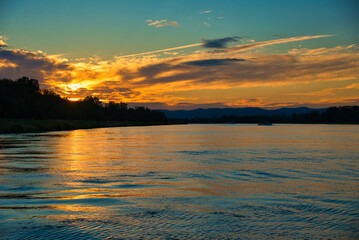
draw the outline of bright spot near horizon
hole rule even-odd
[[[83,85],[79,83],[73,83],[75,84],[70,84],[66,85],[66,89],[72,91],[76,91],[78,89],[83,87]]]

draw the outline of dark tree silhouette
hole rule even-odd
[[[94,120],[132,121],[139,122],[166,122],[167,119],[164,113],[140,107],[132,108],[128,108],[126,103],[118,103],[112,102],[106,103],[102,103],[99,98],[92,96],[88,96],[81,100],[74,102],[62,97],[58,94],[49,90],[41,90],[39,86],[38,80],[23,77],[15,81],[8,79],[0,79],[0,118],[12,118],[35,119],[59,119]]]

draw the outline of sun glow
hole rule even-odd
[[[78,89],[83,87],[83,85],[79,83],[72,83],[74,84],[69,84],[65,86],[66,90],[75,91]]]

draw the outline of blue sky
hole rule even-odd
[[[219,1],[115,1],[111,0],[99,1],[86,0],[78,1],[0,0],[0,40],[4,42],[3,49],[22,50],[39,54],[43,57],[57,57],[59,62],[66,59],[67,64],[77,64],[68,68],[74,69],[86,65],[88,71],[97,71],[96,80],[87,75],[74,75],[51,81],[46,76],[34,73],[44,86],[54,89],[71,98],[83,97],[77,90],[83,88],[83,94],[94,93],[96,86],[100,87],[100,82],[120,82],[132,91],[138,92],[131,97],[111,94],[118,97],[113,100],[122,99],[128,101],[151,103],[155,101],[161,104],[174,106],[184,102],[191,104],[211,104],[237,106],[241,106],[241,99],[230,99],[220,99],[219,93],[213,93],[213,99],[207,96],[213,89],[232,92],[236,89],[239,95],[245,86],[253,88],[258,86],[249,83],[253,77],[244,76],[245,84],[241,80],[241,75],[233,75],[231,71],[218,77],[228,77],[236,78],[240,84],[225,84],[222,89],[217,83],[206,88],[192,83],[190,88],[183,88],[174,89],[174,79],[169,83],[170,87],[164,86],[152,89],[162,98],[151,98],[150,89],[144,90],[146,86],[124,83],[128,75],[115,76],[113,72],[100,80],[98,75],[100,66],[105,66],[103,61],[107,61],[106,69],[114,68],[121,56],[155,51],[199,43],[196,47],[183,48],[179,50],[141,55],[131,58],[131,72],[137,60],[139,73],[146,68],[147,64],[154,65],[166,58],[185,56],[198,60],[197,52],[207,50],[207,58],[214,59],[235,58],[242,59],[240,55],[226,56],[215,53],[208,55],[214,49],[206,49],[203,45],[204,39],[211,40],[237,37],[236,41],[228,41],[222,48],[227,48],[246,44],[309,36],[324,36],[309,38],[305,40],[284,41],[250,49],[246,56],[246,65],[250,54],[252,59],[262,55],[271,56],[285,54],[308,56],[300,52],[300,49],[330,49],[341,47],[340,51],[349,51],[346,47],[351,46],[351,58],[356,54],[356,46],[359,42],[359,20],[358,16],[359,2],[346,0],[306,1],[225,0]],[[356,83],[358,77],[353,73],[345,80],[339,80],[338,72],[335,79],[330,80],[326,86],[333,85],[333,88],[342,88]],[[248,89],[253,95],[245,99],[260,99],[262,106],[267,106],[265,102],[268,96],[263,96],[260,90]],[[304,85],[316,85],[318,80],[306,78],[296,82],[298,89],[306,89]],[[313,106],[322,101],[318,98],[310,102],[307,94],[305,100],[294,100],[287,104],[305,104]],[[9,69],[10,63],[6,63],[6,68],[0,77],[17,77],[14,69]],[[202,97],[188,97],[191,91],[197,91],[208,90]],[[280,87],[266,89],[275,95],[282,91],[282,83]],[[163,75],[172,75],[180,68],[172,66],[171,73],[160,72]],[[286,104],[282,99],[277,98],[267,102],[274,105],[281,101]],[[111,100],[111,95],[102,95],[97,92],[102,99]],[[219,65],[219,70],[225,71],[227,63]],[[78,87],[66,87],[62,82]],[[26,73],[24,63],[22,70],[17,72]],[[134,97],[136,94],[143,95],[142,99]],[[292,84],[285,84],[288,92]],[[180,81],[191,81],[190,76]],[[117,69],[116,74],[126,71]],[[340,70],[345,76],[349,73]],[[116,87],[111,89],[107,91],[116,91]],[[325,91],[325,84],[320,88]],[[10,53],[2,55],[3,59]]]
[[[355,9],[359,5],[354,1],[258,1],[253,0],[215,1],[95,1],[88,0],[80,1],[61,1],[13,0],[11,1],[1,1],[0,29],[2,34],[7,36],[11,45],[30,50],[41,50],[51,54],[65,53],[72,57],[90,56],[95,54],[109,58],[115,55],[136,53],[190,44],[199,42],[203,38],[218,38],[230,36],[250,37],[259,41],[274,39],[279,36],[290,37],[306,35],[315,35],[336,34],[334,38],[323,40],[320,44],[326,48],[342,42],[359,43],[359,19]],[[158,20],[176,21],[182,26],[178,27],[163,27],[157,28],[148,26],[144,21],[149,19]],[[200,12],[212,11],[206,14]]]

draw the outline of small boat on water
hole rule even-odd
[[[273,124],[270,122],[264,121],[266,122],[258,122],[258,125],[270,126]]]

